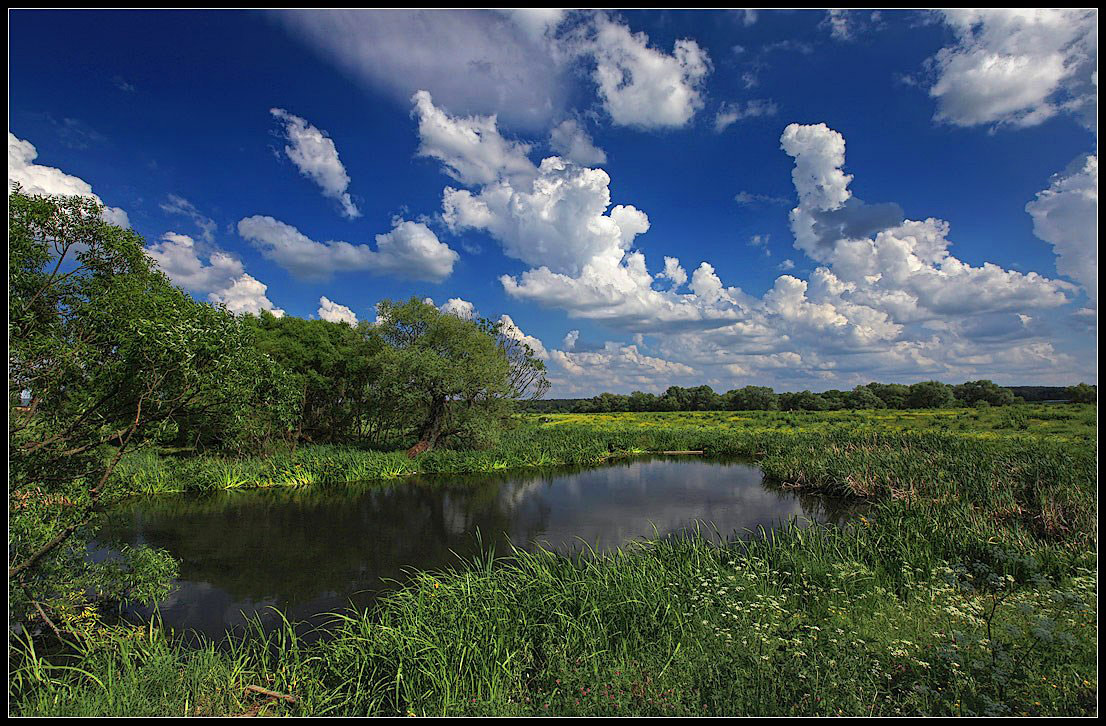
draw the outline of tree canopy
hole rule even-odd
[[[182,423],[201,418],[231,446],[274,433],[260,422],[290,420],[280,376],[272,361],[258,352],[241,320],[221,308],[199,303],[170,283],[145,254],[142,238],[131,230],[105,223],[100,205],[85,198],[27,196],[17,188],[9,195],[9,510],[10,514],[9,575],[16,610],[79,598],[85,589],[110,590],[105,568],[85,562],[84,543],[91,536],[96,515],[112,501],[111,474],[123,455],[134,448],[175,438]],[[132,565],[142,562],[156,573],[161,569],[148,553],[131,552]],[[143,577],[133,576],[130,589],[142,588]]]
[[[124,455],[144,446],[261,454],[302,440],[375,445],[415,444],[412,455],[441,445],[486,446],[510,423],[516,400],[539,398],[548,388],[544,364],[513,329],[488,320],[464,320],[418,300],[380,303],[378,323],[356,325],[262,314],[236,316],[221,306],[196,301],[158,270],[137,233],[105,222],[101,204],[86,198],[25,195],[17,186],[9,194],[9,578],[13,612],[19,620],[35,613],[45,620],[92,597],[99,599],[158,598],[172,575],[174,564],[165,553],[147,549],[124,550],[122,560],[95,564],[86,558],[86,547],[95,532],[98,515],[125,493],[116,491],[112,475]]]
[[[404,303],[384,301],[378,305],[378,323],[369,329],[369,336],[382,342],[378,352],[380,400],[414,432],[417,450],[429,450],[451,437],[471,445],[486,445],[513,411],[512,403],[517,399],[539,397],[548,387],[544,365],[524,343],[507,335],[499,323],[467,320],[441,311],[432,305],[413,298]]]

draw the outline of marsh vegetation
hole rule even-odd
[[[947,407],[930,408],[878,405],[740,407],[712,410],[518,414],[513,403],[546,389],[542,366],[522,340],[501,325],[453,317],[417,300],[384,305],[379,323],[359,328],[319,321],[241,317],[192,300],[152,267],[136,234],[102,222],[100,207],[86,200],[28,197],[16,191],[10,198],[9,509],[9,699],[16,714],[123,715],[500,715],[559,714],[861,715],[1094,714],[1097,708],[1097,419],[1094,405],[978,404],[934,385],[918,389]],[[415,476],[460,486],[464,475],[597,465],[666,450],[751,461],[778,490],[866,504],[851,524],[790,522],[720,542],[685,531],[581,556],[540,548],[472,547],[466,561],[410,572],[405,583],[371,602],[321,615],[325,638],[280,614],[233,633],[184,638],[153,616],[138,624],[118,616],[121,608],[163,601],[185,569],[165,548],[124,541],[111,558],[87,556],[107,516],[143,496],[189,497],[264,488],[319,502],[364,491],[416,485]],[[232,537],[206,537],[208,548],[236,547]]]

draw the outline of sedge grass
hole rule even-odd
[[[1064,417],[1053,422],[1070,428],[1043,436],[1017,427],[995,432],[993,418],[975,418],[969,431],[932,426],[936,412],[905,425],[900,411],[887,427],[864,417],[733,414],[715,415],[662,414],[532,417],[491,452],[435,451],[411,461],[401,454],[313,446],[291,455],[234,462],[234,480],[250,485],[318,485],[336,481],[434,472],[463,473],[564,463],[587,464],[639,450],[693,450],[755,457],[767,475],[786,486],[871,500],[866,515],[850,526],[789,526],[718,546],[692,536],[636,543],[606,554],[492,553],[448,572],[422,573],[367,611],[336,613],[325,638],[307,639],[293,622],[268,631],[256,622],[247,633],[186,646],[153,623],[141,628],[115,626],[77,637],[47,657],[38,642],[17,634],[10,644],[9,700],[14,713],[25,715],[223,715],[245,713],[308,715],[1090,715],[1097,712],[1097,477],[1095,447]],[[145,456],[131,461],[120,480],[141,487],[218,488],[228,479],[217,459]],[[259,705],[247,684],[295,695],[297,702]]]

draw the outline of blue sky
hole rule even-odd
[[[719,390],[755,383],[783,390],[846,388],[865,382],[990,378],[1007,384],[1097,381],[1097,12],[1087,11],[953,13],[784,11],[682,12],[37,12],[10,14],[9,178],[34,192],[92,194],[144,237],[163,270],[195,296],[243,312],[267,308],[298,316],[372,321],[377,300],[418,295],[456,314],[501,318],[545,357],[557,397],[707,383]]]

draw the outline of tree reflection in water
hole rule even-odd
[[[765,483],[759,470],[746,462],[682,457],[643,457],[621,460],[599,468],[556,468],[533,472],[409,478],[395,484],[367,483],[324,487],[223,492],[207,496],[167,495],[137,499],[107,517],[95,556],[103,556],[123,544],[146,544],[167,549],[180,561],[179,588],[158,606],[165,624],[175,629],[193,629],[216,637],[256,614],[267,620],[277,617],[268,607],[281,608],[292,620],[320,621],[319,613],[369,605],[377,594],[403,581],[410,570],[439,570],[457,566],[492,545],[501,554],[512,546],[541,546],[564,552],[616,547],[633,540],[690,531],[709,537],[743,536],[761,526],[769,529],[793,517],[800,521],[841,522],[851,510],[844,502],[799,493]]]

